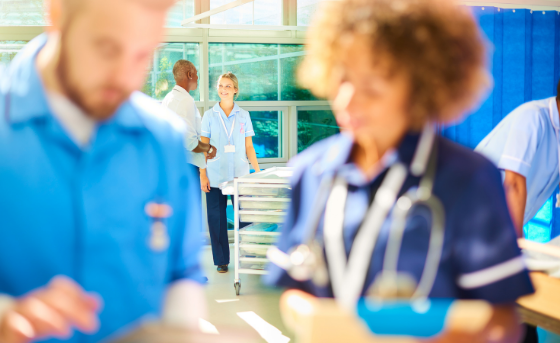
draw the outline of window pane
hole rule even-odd
[[[173,8],[169,11],[166,23],[166,27],[181,27],[182,20],[190,18],[194,16],[194,0],[179,0]]]
[[[266,101],[289,100],[311,100],[316,99],[307,91],[297,87],[295,73],[298,64],[304,54],[303,45],[255,44],[233,43],[209,43],[209,50],[209,100],[214,101],[220,101],[215,86],[220,74],[231,71],[238,77],[240,86],[238,101]]]
[[[253,24],[253,12],[254,14],[254,25],[281,25],[282,4],[282,0],[254,0],[256,1],[245,4],[210,17],[210,24],[217,24],[244,25],[249,25]],[[234,1],[236,0],[210,0],[210,8],[213,9]]]
[[[258,158],[278,158],[282,157],[282,139],[281,126],[282,128],[281,119],[281,111],[250,111],[251,119],[255,133],[253,140],[253,144]]]
[[[324,0],[297,0],[297,26],[307,26],[309,25],[314,14],[318,7],[318,4]]]
[[[43,0],[0,0],[0,26],[34,25],[46,25],[48,24],[45,18],[44,13]]]
[[[0,41],[0,71],[5,68],[6,68],[16,55],[24,46],[28,42],[22,41]]]
[[[162,45],[154,52],[154,57],[153,64],[148,75],[147,81],[142,90],[145,93],[157,100],[162,100],[172,89],[175,85],[172,70],[173,66],[178,59],[185,59],[191,61],[198,70],[200,65],[199,60],[199,47],[198,43],[167,43]],[[190,92],[195,101],[199,101],[200,97],[199,89]]]
[[[313,144],[321,140],[340,132],[340,131],[332,111],[328,110],[298,110],[298,153],[306,149]]]

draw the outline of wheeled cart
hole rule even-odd
[[[234,211],[234,271],[235,275],[234,286],[236,295],[240,295],[241,283],[239,274],[256,274],[263,275],[267,273],[265,267],[268,262],[266,255],[268,248],[276,243],[288,207],[291,200],[290,196],[291,192],[289,181],[293,169],[284,167],[274,167],[257,173],[238,178],[222,187],[224,194],[233,194],[235,200]],[[253,223],[240,229],[240,222]]]

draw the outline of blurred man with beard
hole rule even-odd
[[[195,325],[204,310],[201,269],[199,262],[201,213],[197,174],[188,163],[183,144],[184,123],[172,113],[164,112],[156,102],[137,92],[143,84],[153,51],[162,37],[166,12],[173,4],[173,0],[51,0],[48,10],[52,24],[47,33],[31,41],[14,60],[0,81],[0,235],[0,342],[7,343],[62,339],[71,342],[97,342],[144,317],[159,318],[178,324]]]

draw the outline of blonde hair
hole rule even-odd
[[[492,83],[486,68],[486,54],[485,43],[471,13],[452,0],[342,0],[324,3],[307,34],[307,54],[298,71],[300,83],[320,97],[332,96],[331,91],[339,82],[337,75],[342,73],[341,59],[346,47],[357,36],[365,38],[369,49],[375,56],[384,55],[391,61],[393,69],[403,71],[410,78],[411,88],[409,107],[413,128],[420,129],[428,119],[446,123],[458,119],[464,112],[476,105]]]
[[[237,91],[234,97],[236,100],[239,95],[239,82],[237,77],[230,71],[229,71],[225,73],[221,75],[220,75],[217,81],[217,86],[219,86],[219,84],[222,78],[224,78],[228,79],[232,81],[235,89]]]

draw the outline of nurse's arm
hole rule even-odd
[[[497,305],[493,306],[493,314],[489,322],[483,330],[470,334],[463,331],[448,331],[436,339],[432,339],[422,342],[426,343],[485,343],[489,342],[496,343],[516,343],[520,341],[522,337],[523,331],[517,312],[515,304],[509,304],[507,305]],[[467,322],[464,326],[468,326]]]
[[[64,277],[56,277],[46,287],[36,290],[20,298],[15,299],[12,305],[2,314],[0,322],[0,343],[23,343],[50,338],[68,338],[72,333],[72,329],[76,328],[83,332],[90,333],[97,332],[99,325],[97,314],[101,306],[98,298],[83,291],[81,287],[71,280]]]
[[[526,178],[520,174],[509,170],[505,170],[505,176],[504,185],[509,211],[516,229],[518,237],[523,237],[523,226],[525,209],[527,198]]]
[[[256,152],[253,145],[252,138],[251,136],[245,138],[245,143],[246,153],[249,160],[255,172],[260,172],[260,170],[256,154]]]

